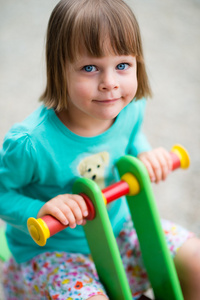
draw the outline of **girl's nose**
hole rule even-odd
[[[115,89],[117,89],[119,87],[119,83],[118,83],[116,78],[114,74],[108,73],[110,74],[106,74],[104,73],[100,79],[99,88],[100,91],[109,91]]]

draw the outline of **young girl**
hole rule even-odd
[[[46,51],[47,67],[47,83],[45,91],[41,98],[44,104],[20,124],[16,124],[6,135],[0,155],[0,217],[7,222],[7,240],[13,257],[4,267],[4,287],[7,300],[19,299],[24,300],[63,299],[74,300],[81,299],[108,300],[106,292],[98,278],[83,231],[84,219],[88,213],[86,205],[82,197],[78,195],[73,195],[71,189],[76,177],[84,176],[92,179],[102,187],[111,184],[114,180],[113,166],[120,156],[130,154],[139,158],[145,164],[152,182],[158,182],[166,178],[171,168],[171,161],[168,152],[162,148],[152,150],[141,130],[145,105],[144,97],[150,96],[151,92],[146,74],[139,28],[136,19],[128,6],[121,0],[61,0],[51,14],[48,27]],[[125,200],[120,199],[107,208],[117,241],[134,299],[138,298],[150,286],[143,265],[135,231],[131,222]],[[166,239],[175,262],[185,299],[192,300],[200,300],[200,241],[190,233],[178,226],[164,220],[163,225],[166,235]],[[41,217],[46,214],[52,215],[69,227],[49,239],[44,247],[37,246],[29,235],[26,224],[28,217]]]

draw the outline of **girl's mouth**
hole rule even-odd
[[[99,103],[106,104],[110,104],[115,102],[119,100],[121,98],[111,98],[113,99],[109,99],[97,100],[93,100],[94,102]]]

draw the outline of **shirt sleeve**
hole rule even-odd
[[[142,130],[142,126],[145,112],[146,103],[146,99],[142,99],[137,101],[134,103],[134,109],[133,113],[137,115],[137,120],[133,129],[129,144],[129,154],[130,154],[136,157],[141,153],[144,152],[149,151],[152,149],[145,135]]]
[[[36,165],[35,153],[34,148],[28,135],[9,132],[6,137],[2,148],[0,152],[0,218],[6,222],[20,230],[28,233],[27,226],[27,219],[32,216],[32,217],[36,217],[39,210],[44,203],[38,199],[33,199],[24,195],[20,191],[27,185],[34,181],[34,177]]]

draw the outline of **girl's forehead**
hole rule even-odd
[[[116,48],[113,47],[111,43],[111,41],[109,37],[106,38],[101,40],[100,41],[101,51],[99,55],[99,52],[95,53],[95,51],[91,51],[91,52],[88,50],[87,45],[85,45],[83,41],[79,43],[79,46],[76,52],[75,54],[74,52],[74,63],[75,61],[77,62],[83,59],[83,58],[86,59],[102,58],[112,56],[118,57],[123,56],[128,56],[130,55],[135,57],[135,53],[132,52],[128,53],[124,54],[126,53],[117,52]]]
[[[111,41],[109,37],[105,37],[104,40],[101,36],[99,42],[101,49],[101,55],[99,56],[98,54],[96,57],[100,57],[111,55],[115,55],[117,54],[113,47],[112,46]],[[92,55],[91,53],[88,49],[86,44],[85,44],[84,41],[80,42],[79,51],[79,55],[84,56],[82,55],[88,56],[95,57],[95,55],[96,54]]]

